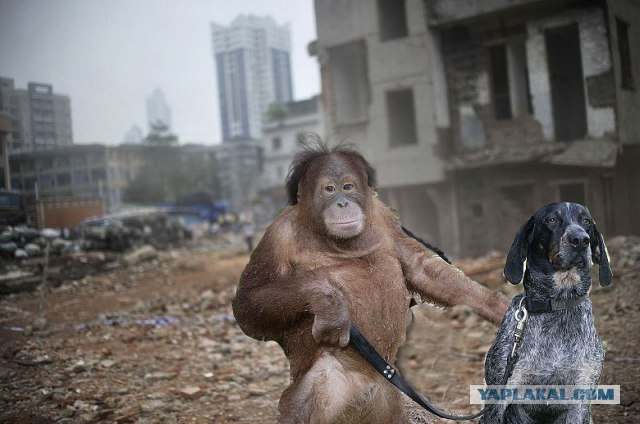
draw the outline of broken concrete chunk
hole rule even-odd
[[[138,264],[145,261],[151,260],[157,258],[158,253],[157,253],[156,249],[149,245],[144,245],[139,248],[123,256],[123,262],[130,266]]]

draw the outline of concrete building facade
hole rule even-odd
[[[288,25],[278,26],[272,18],[240,15],[227,27],[211,23],[211,29],[214,59],[216,64],[223,142],[235,140],[260,139],[264,116],[269,105],[275,101],[282,104],[292,100],[293,96],[290,61],[290,33]]]
[[[447,236],[455,225],[449,211],[454,207],[450,182],[446,179],[444,162],[438,155],[438,134],[439,120],[445,119],[437,108],[434,98],[444,96],[433,82],[431,69],[439,52],[435,47],[427,25],[424,2],[417,0],[409,0],[405,2],[364,0],[344,1],[315,0],[318,39],[315,53],[320,63],[322,84],[322,100],[325,113],[326,133],[337,139],[352,143],[370,160],[378,172],[380,198],[399,211],[402,221],[417,234],[450,250],[454,247],[455,239]]]
[[[16,89],[12,78],[0,78],[0,108],[8,112],[11,117],[12,129],[9,142],[9,150],[13,152],[25,152],[53,148],[59,146],[71,145],[73,142],[70,97],[53,93],[53,85],[29,82],[27,89]]]
[[[21,191],[27,199],[35,198],[37,185],[38,199],[42,201],[46,200],[57,201],[68,199],[80,200],[85,199],[102,199],[109,211],[114,211],[122,206],[123,191],[127,185],[135,176],[142,163],[143,153],[140,146],[73,145],[45,151],[28,152],[12,154],[10,158],[12,189]]]
[[[232,212],[252,212],[258,200],[259,183],[263,165],[262,149],[259,142],[254,140],[237,140],[232,143],[223,143],[219,145],[211,146],[212,152],[212,165],[214,176],[214,185],[213,190],[217,199],[228,201]]]
[[[329,130],[352,139],[379,170],[380,196],[398,210],[406,226],[455,255],[478,255],[492,249],[507,252],[516,230],[538,208],[551,201],[574,201],[588,205],[605,235],[640,233],[640,227],[629,212],[640,208],[640,181],[638,169],[640,129],[632,111],[638,106],[639,50],[630,47],[640,45],[640,4],[627,0],[586,1],[480,0],[473,2],[451,2],[440,0],[393,2],[389,0],[332,1],[315,0],[318,23],[317,53],[322,70],[323,98]]]

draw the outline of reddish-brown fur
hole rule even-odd
[[[410,315],[408,307],[411,294],[418,294],[423,300],[444,306],[464,304],[495,324],[499,323],[508,306],[505,298],[480,286],[403,232],[393,212],[375,196],[367,180],[368,166],[360,156],[334,151],[314,159],[299,180],[298,202],[282,211],[267,230],[242,275],[234,303],[234,314],[244,333],[261,340],[277,340],[290,361],[292,382],[281,398],[279,422],[286,423],[405,423],[409,421],[399,392],[375,372],[373,368],[350,347],[343,347],[350,323],[354,323],[381,354],[390,362],[395,362],[399,347],[403,344]],[[327,175],[354,175],[360,202],[366,217],[364,231],[349,240],[328,237],[320,219],[317,179]]]

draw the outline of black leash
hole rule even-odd
[[[350,345],[382,375],[393,385],[427,411],[441,418],[458,421],[472,420],[481,416],[487,411],[488,405],[474,415],[453,415],[445,412],[436,407],[409,385],[401,376],[397,370],[382,357],[355,326],[351,324],[350,331]],[[515,328],[513,345],[505,366],[505,370],[501,384],[506,385],[513,371],[514,366],[518,359],[518,349],[522,341],[526,320],[528,319],[529,307],[533,308],[531,313],[544,313],[568,309],[578,305],[583,302],[586,296],[582,296],[578,298],[559,301],[534,302],[523,296],[516,312],[515,317],[517,323]]]
[[[382,375],[392,384],[423,408],[436,416],[447,419],[459,421],[475,419],[485,413],[487,405],[479,412],[473,415],[462,416],[449,414],[439,409],[433,405],[408,384],[400,375],[398,371],[382,357],[354,325],[351,325],[350,332],[350,340],[349,344],[358,352]]]

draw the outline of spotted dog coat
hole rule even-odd
[[[591,285],[590,268],[594,262],[599,264],[599,279],[602,286],[610,285],[612,276],[605,244],[587,209],[576,203],[554,203],[541,208],[520,229],[516,235],[505,265],[505,277],[513,284],[524,283],[524,293],[515,296],[503,320],[496,339],[487,354],[485,365],[485,380],[488,385],[502,385],[507,359],[511,351],[516,323],[514,315],[523,296],[535,301],[564,300],[588,295]],[[563,310],[529,315],[515,365],[507,385],[593,385],[598,383],[604,359],[604,352],[594,324],[591,302],[587,296],[581,304]],[[590,406],[587,404],[491,404],[480,423],[590,423]]]

